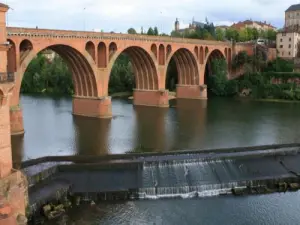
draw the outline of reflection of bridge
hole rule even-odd
[[[9,175],[11,179],[8,187],[14,187],[14,192],[9,194],[13,211],[24,213],[24,202],[22,180],[17,171],[12,174],[11,146],[10,133],[23,133],[23,125],[22,112],[19,106],[19,96],[22,79],[25,71],[32,59],[41,51],[45,49],[50,49],[58,53],[67,63],[72,73],[75,91],[73,102],[73,114],[93,117],[108,118],[112,116],[111,107],[111,100],[108,94],[108,85],[110,73],[114,62],[121,53],[126,53],[130,58],[136,80],[136,88],[134,92],[134,104],[150,106],[168,107],[168,92],[165,88],[166,72],[169,63],[172,57],[176,63],[179,80],[177,91],[177,98],[200,99],[207,99],[206,88],[204,83],[205,69],[214,58],[224,58],[228,63],[229,72],[233,55],[238,51],[243,50],[251,51],[252,46],[234,46],[229,42],[194,40],[166,37],[158,37],[142,35],[130,35],[87,32],[18,28],[6,28],[6,14],[8,7],[0,3],[0,148],[1,152],[0,163],[0,179]],[[0,197],[4,193],[0,189]]]

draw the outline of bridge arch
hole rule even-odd
[[[166,56],[165,51],[165,46],[162,44],[160,44],[159,47],[159,65],[165,65],[165,54]]]
[[[129,58],[132,65],[133,73],[135,77],[136,85],[136,89],[141,90],[158,90],[159,83],[158,80],[158,75],[157,68],[155,62],[155,55],[153,54],[148,53],[144,48],[137,46],[131,46],[124,49],[120,50],[117,51],[110,60],[108,67],[108,73],[110,77],[112,69],[112,68],[114,64],[118,57],[122,54],[126,54]]]
[[[114,55],[117,50],[117,44],[115,42],[111,42],[109,46],[109,59],[111,59],[113,55]]]
[[[215,49],[208,54],[205,66],[204,83],[207,84],[207,77],[211,75],[212,75],[212,61],[216,59],[222,59],[226,60],[226,56],[224,54],[221,50],[217,49]],[[228,66],[228,62],[226,61],[227,63]],[[227,53],[227,50],[226,51]]]
[[[104,42],[100,42],[98,45],[98,67],[101,68],[105,68],[107,65],[107,48],[105,43]]]
[[[96,56],[96,52],[95,45],[92,41],[88,41],[86,44],[85,49],[93,59],[95,62]]]
[[[98,92],[97,87],[95,72],[92,67],[93,63],[92,58],[93,57],[87,58],[80,52],[74,48],[70,46],[62,44],[54,44],[56,45],[51,45],[37,51],[30,51],[22,61],[21,60],[20,70],[18,71],[19,79],[16,86],[17,90],[17,95],[19,98],[21,84],[25,72],[28,66],[32,60],[36,57],[38,53],[42,52],[47,49],[49,49],[61,56],[68,66],[72,74],[72,80],[73,80],[75,96],[96,97]]]
[[[20,57],[20,61],[22,61],[28,54],[32,49],[33,51],[33,45],[31,41],[27,39],[25,39],[21,41],[19,47]]]
[[[178,78],[178,84],[181,85],[199,85],[199,69],[196,56],[189,50],[185,48],[180,48],[171,54],[166,65],[169,67],[171,60],[174,60],[176,66]]]
[[[17,54],[16,53],[17,51],[15,42],[10,39],[8,39],[8,41],[10,45],[10,47],[8,51],[7,52],[7,72],[16,72],[17,70],[17,57],[16,59]]]

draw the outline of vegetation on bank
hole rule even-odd
[[[217,96],[236,96],[241,94],[245,89],[247,96],[259,99],[275,99],[300,100],[300,89],[292,79],[300,79],[300,73],[293,72],[294,68],[293,62],[278,58],[272,62],[266,63],[263,59],[261,53],[254,56],[248,56],[246,52],[240,52],[233,60],[233,69],[243,68],[244,75],[236,79],[232,80],[227,80],[227,65],[225,60],[216,59],[211,62],[211,71],[209,75],[207,71],[206,82],[209,94]],[[41,93],[55,95],[73,95],[74,93],[71,73],[62,59],[56,54],[52,62],[40,53],[30,64],[25,72],[21,88],[21,93]],[[135,81],[130,60],[126,55],[121,55],[117,60],[111,72],[109,86],[109,94],[113,96],[130,96],[135,85]],[[178,82],[177,71],[175,62],[171,61],[167,71],[166,88],[173,92]],[[275,79],[280,79],[281,83],[271,83]],[[115,93],[122,93],[121,95]]]
[[[244,74],[238,78],[233,80],[228,80],[226,76],[226,62],[223,60],[214,60],[212,63],[212,74],[208,76],[208,89],[213,95],[220,96],[234,96],[243,94],[256,99],[277,99],[296,100],[300,100],[300,89],[297,84],[297,80],[300,80],[300,73],[293,72],[294,66],[294,62],[278,58],[271,62],[267,63],[260,58],[260,56],[249,56],[244,52],[240,52],[234,59],[233,66],[236,68],[241,68],[244,70]]]
[[[169,35],[163,33],[159,33],[158,28],[154,27],[155,28],[150,27],[146,33],[142,27],[140,33],[139,33],[133,28],[128,29],[127,34],[142,34],[159,36],[167,36],[187,38],[195,39],[214,40],[222,41],[227,40],[232,40],[238,42],[245,42],[253,40],[257,40],[258,38],[262,38],[274,41],[276,40],[276,31],[271,29],[267,30],[259,30],[255,28],[247,28],[239,30],[234,28],[230,27],[226,29],[216,28],[213,23],[209,22],[206,18],[206,21],[203,27],[196,26],[195,31],[188,30],[181,32],[174,31]]]

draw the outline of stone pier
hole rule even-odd
[[[73,96],[73,113],[74,115],[90,117],[103,118],[111,118],[112,116],[111,101],[111,97],[108,96],[100,98],[90,98]]]
[[[206,100],[207,98],[207,86],[205,85],[177,85],[176,96],[179,99],[197,99]]]
[[[146,106],[159,107],[169,107],[168,90],[140,90],[136,89],[134,90],[133,99],[134,97],[133,101],[134,105]]]

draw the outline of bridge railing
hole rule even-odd
[[[14,73],[8,72],[0,72],[0,83],[5,83],[14,82],[15,80],[15,78]]]
[[[8,36],[17,36],[38,37],[42,37],[49,38],[47,37],[64,38],[74,38],[97,39],[126,40],[134,40],[166,42],[175,42],[191,44],[205,44],[222,45],[226,44],[227,45],[231,45],[231,42],[227,41],[218,41],[208,40],[190,39],[181,37],[159,36],[154,36],[138,34],[129,34],[109,33],[105,32],[85,31],[60,30],[58,30],[26,28],[7,27]]]

